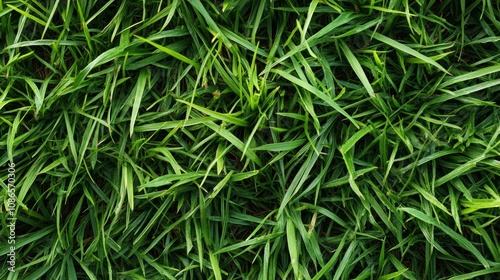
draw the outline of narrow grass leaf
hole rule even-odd
[[[307,39],[304,43],[292,48],[288,53],[281,57],[271,64],[268,64],[262,73],[268,73],[272,69],[281,63],[285,61],[299,52],[304,50],[309,47],[310,48],[318,44],[321,39],[336,28],[345,24],[349,22],[359,16],[352,12],[343,12],[335,19],[316,33]]]
[[[457,83],[466,81],[483,77],[487,75],[495,73],[500,71],[500,64],[496,65],[494,65],[470,72],[468,72],[465,74],[451,78],[445,81],[439,85],[439,88],[444,88],[448,87]]]
[[[349,47],[342,41],[339,40],[338,43],[344,54],[351,66],[353,70],[356,74],[367,91],[370,96],[370,97],[375,98],[375,93],[367,77],[358,60],[351,51]]]
[[[122,166],[122,186],[125,188],[129,206],[132,211],[134,210],[134,191],[132,168],[128,167],[128,163],[124,163]]]
[[[246,179],[250,178],[259,174],[259,172],[258,170],[254,170],[252,171],[244,172],[235,174],[232,176],[232,180],[230,181],[235,182],[242,181]]]
[[[223,43],[227,46],[225,47],[231,48],[232,45],[225,35],[220,29],[218,25],[213,19],[205,8],[205,7],[201,2],[200,0],[188,0],[188,1],[202,16],[205,20],[208,25],[212,30],[213,34],[215,38],[221,38]]]
[[[381,280],[386,280],[395,279],[395,278],[399,279],[399,277],[403,275],[407,270],[408,272],[408,268],[406,268],[395,272],[383,275],[376,279]]]
[[[257,122],[251,132],[247,140],[243,151],[242,152],[241,160],[243,159],[246,153],[246,152],[249,148],[250,144],[251,144],[255,134],[260,127],[262,122],[266,116],[263,113],[259,118]]]
[[[454,53],[454,51],[450,51],[452,52],[448,52],[441,54],[433,56],[429,56],[429,60],[430,59],[434,61],[437,61],[444,58],[449,55]],[[428,62],[421,59],[412,57],[413,58],[409,58],[406,60],[408,63],[423,64],[427,64]]]
[[[500,209],[500,200],[498,199],[488,199],[474,198],[470,201],[466,200],[461,200],[461,205],[465,208],[461,212],[462,215],[466,215],[481,209],[498,208]]]
[[[415,183],[411,183],[412,187],[416,190],[428,201],[435,206],[442,210],[447,214],[451,216],[451,214],[445,206],[432,194],[426,190],[425,190],[419,186]]]
[[[291,151],[295,149],[304,145],[304,144],[308,141],[304,139],[300,139],[298,140],[294,140],[285,142],[266,144],[257,147],[251,148],[251,150],[258,151],[269,151],[274,152]]]
[[[140,186],[140,189],[156,187],[167,185],[169,185],[176,181],[187,180],[193,180],[193,181],[198,178],[202,177],[206,174],[205,173],[204,171],[200,171],[196,172],[190,172],[179,174],[169,174],[163,175],[147,183]]]
[[[74,78],[73,87],[77,87],[80,86],[83,81],[92,70],[93,69],[98,66],[113,60],[124,55],[125,47],[127,46],[120,46],[113,48],[109,49],[102,53],[91,62],[83,69],[82,69],[78,75]]]
[[[26,17],[34,21],[42,26],[51,26],[47,24],[47,22],[39,18],[34,16],[31,14],[20,9],[15,6],[8,4],[6,4],[6,6]]]
[[[268,240],[271,240],[283,235],[285,233],[281,232],[276,232],[278,233],[273,233],[254,238],[240,242],[232,244],[232,245],[225,247],[215,252],[214,254],[220,254],[228,252],[240,250],[245,247],[254,246],[267,243]]]
[[[424,222],[435,226],[440,229],[462,247],[472,253],[481,263],[485,268],[489,268],[490,264],[473,244],[468,240],[461,235],[457,233],[452,229],[446,225],[438,222],[436,219],[429,216],[413,208],[403,207],[399,208],[414,217],[415,217]]]
[[[425,62],[434,66],[440,70],[448,74],[449,74],[449,72],[439,64],[430,58],[418,52],[411,48],[392,39],[386,36],[376,32],[373,32],[371,35],[373,38],[386,44],[392,47],[410,55],[420,59]]]
[[[468,273],[451,277],[449,280],[462,280],[473,279],[477,279],[482,276],[489,275],[487,276],[495,275],[499,273],[500,273],[500,265],[496,265],[495,267],[483,269],[478,271],[475,271]]]
[[[141,101],[143,97],[145,91],[146,83],[148,79],[150,76],[150,72],[145,69],[142,69],[138,77],[137,82],[132,93],[134,95],[133,100],[132,114],[131,116],[129,134],[131,138],[134,132],[135,123],[138,115],[139,109],[141,105]]]
[[[358,131],[345,142],[339,149],[342,154],[346,153],[353,148],[358,141],[367,134],[374,130],[373,126],[366,126],[364,127]]]
[[[209,251],[210,261],[211,261],[212,269],[214,273],[215,277],[216,280],[222,280],[222,277],[221,272],[217,255],[213,254],[213,252],[211,251]]]
[[[7,137],[7,156],[9,160],[11,163],[15,163],[14,158],[14,145],[17,132],[18,129],[21,121],[20,119],[21,113],[21,111],[19,111],[14,119],[14,121],[9,129],[9,131]]]
[[[211,122],[205,122],[204,124],[215,132],[223,137],[241,151],[244,151],[244,143],[233,134],[221,126],[219,126],[214,123],[210,121]],[[262,163],[258,157],[252,150],[248,150],[246,154],[248,158],[260,166],[262,165]]]
[[[44,99],[43,93],[40,90],[33,81],[34,80],[29,79],[25,79],[26,82],[32,90],[35,95],[35,99],[34,97],[35,103],[35,114],[36,114],[41,111],[40,110],[42,106]]]
[[[326,274],[333,270],[334,265],[336,264],[345,244],[347,236],[347,233],[345,233],[342,238],[340,242],[335,250],[335,252],[328,262],[321,269],[312,279],[312,280],[316,280],[323,279],[322,277]]]
[[[299,255],[297,247],[297,241],[295,231],[295,227],[291,218],[289,217],[287,218],[286,229],[287,243],[290,256],[291,264],[294,273],[295,279],[299,279],[300,278],[299,273]]]
[[[356,172],[355,168],[354,163],[353,153],[349,151],[350,152],[342,153],[342,156],[346,165],[348,172],[348,182],[353,191],[355,192],[357,196],[364,200],[365,198],[356,182]]]
[[[191,65],[198,69],[200,68],[200,65],[196,62],[177,52],[173,50],[161,45],[154,42],[150,40],[136,35],[136,37],[145,42],[155,47],[161,51],[181,61]]]
[[[477,165],[480,161],[484,159],[484,156],[481,156],[477,158],[469,161],[457,167],[442,177],[441,177],[435,181],[435,187],[440,186],[451,180],[460,176],[466,174]]]
[[[241,126],[248,126],[248,122],[237,117],[229,114],[225,114],[210,110],[201,106],[191,103],[188,102],[183,100],[177,99],[177,102],[179,102],[187,105],[197,110],[202,113],[212,117],[216,119]]]
[[[276,69],[271,71],[274,72],[291,82],[298,85],[303,88],[312,93],[321,99],[349,120],[358,128],[360,128],[356,121],[331,98],[322,92],[318,89],[312,86],[306,82],[299,79],[281,70]]]
[[[357,248],[358,243],[355,239],[349,246],[345,252],[342,259],[337,268],[333,278],[332,279],[336,280],[340,279],[343,275],[347,275],[346,270],[348,267],[352,257],[355,252]]]
[[[228,182],[231,178],[232,175],[234,171],[232,169],[214,188],[212,192],[208,197],[208,199],[214,199],[224,187]]]

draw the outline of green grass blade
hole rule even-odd
[[[429,64],[433,65],[434,66],[443,72],[449,74],[449,72],[439,64],[430,58],[418,52],[411,48],[392,39],[379,33],[375,32],[374,31],[371,35],[373,38],[390,46],[394,48],[424,61]]]
[[[291,264],[293,271],[295,279],[301,279],[301,277],[299,273],[299,257],[297,245],[297,241],[295,231],[295,227],[291,218],[289,216],[287,219],[286,227],[286,231],[288,250],[289,251]]]
[[[303,88],[312,93],[318,97],[333,108],[338,112],[343,115],[349,120],[358,128],[360,127],[355,120],[331,98],[324,93],[317,89],[312,86],[306,82],[299,79],[281,70],[271,70],[291,82],[298,85]]]
[[[490,264],[473,244],[468,240],[461,235],[457,233],[452,229],[446,225],[439,223],[433,218],[425,214],[418,210],[411,208],[404,207],[400,209],[414,217],[424,222],[435,226],[440,229],[456,242],[462,247],[467,250],[471,252],[481,263],[485,268],[489,268]]]
[[[370,97],[375,98],[375,93],[369,81],[358,60],[351,51],[349,47],[342,41],[338,41],[339,45],[351,66],[354,71],[360,80],[370,96]]]
[[[200,65],[196,62],[177,52],[173,50],[161,45],[154,42],[148,39],[139,36],[135,36],[142,41],[147,43],[155,47],[159,50],[181,61],[193,66],[197,69],[199,69]]]
[[[150,76],[150,74],[147,70],[143,69],[140,73],[136,84],[133,91],[132,90],[133,100],[132,114],[131,116],[129,134],[131,138],[134,132],[134,129],[142,99],[146,88],[146,83]]]
[[[239,118],[233,115],[228,114],[224,114],[210,110],[198,105],[194,104],[188,102],[183,100],[177,99],[177,102],[179,102],[187,105],[197,110],[202,113],[212,117],[219,120],[229,123],[232,123],[241,126],[248,126],[248,122]]]

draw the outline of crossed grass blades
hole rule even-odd
[[[491,0],[347,1],[194,0],[152,1],[4,1],[0,1],[0,155],[2,199],[7,202],[7,162],[15,162],[17,179],[16,272],[9,275],[3,260],[0,279],[494,279],[500,276],[499,218],[500,214],[500,112],[498,107],[500,84],[500,2]],[[6,208],[2,207],[1,256],[7,254]]]

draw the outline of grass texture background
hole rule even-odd
[[[2,233],[0,239],[1,279],[472,279],[498,279],[500,275],[500,110],[500,1],[488,0],[282,0],[233,0],[217,1],[195,0],[110,1],[86,0],[1,0],[0,5],[0,188]],[[8,273],[6,261],[10,246],[7,242],[8,162],[16,165],[16,272]]]

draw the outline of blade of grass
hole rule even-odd
[[[358,60],[351,51],[349,47],[342,41],[338,41],[338,43],[343,52],[351,66],[353,70],[356,74],[360,80],[370,96],[370,97],[375,98],[375,93],[369,81]]]
[[[188,102],[183,100],[177,99],[177,102],[179,102],[187,105],[199,111],[204,114],[205,114],[214,118],[228,123],[232,123],[241,126],[248,126],[248,122],[233,115],[228,114],[224,114],[210,110],[201,106],[191,103]]]
[[[161,45],[154,42],[148,39],[135,35],[138,39],[151,45],[155,47],[159,50],[179,60],[195,67],[198,71],[200,67],[200,65],[196,62],[177,52],[173,50]]]
[[[295,77],[281,70],[274,69],[270,72],[273,72],[281,76],[291,82],[299,86],[312,93],[321,99],[349,120],[358,128],[360,127],[357,122],[331,98],[324,93],[310,85],[310,84]]]
[[[296,279],[300,279],[302,278],[299,271],[299,255],[297,247],[297,241],[295,231],[295,227],[291,218],[289,216],[287,219],[286,228],[286,232],[288,249],[290,256],[291,265],[293,270],[295,280]]]
[[[473,254],[481,263],[485,268],[489,268],[490,264],[473,244],[468,240],[462,236],[446,225],[441,223],[438,223],[435,218],[433,218],[425,214],[420,211],[413,208],[401,207],[400,209],[405,212],[418,219],[428,224],[433,225],[441,230],[451,238],[459,245]]]
[[[343,235],[343,236],[333,255],[330,259],[312,279],[313,280],[317,280],[322,279],[323,276],[327,273],[333,270],[334,265],[336,264],[345,244],[347,237],[347,233]]]
[[[129,136],[132,137],[134,130],[135,124],[141,103],[145,90],[146,86],[146,82],[150,79],[151,73],[145,69],[142,69],[139,74],[136,85],[135,86],[132,92],[132,95],[134,95],[133,102],[132,113],[130,123]]]
[[[386,36],[376,32],[371,33],[371,37],[392,47],[410,55],[422,60],[423,61],[434,66],[443,72],[450,74],[448,71],[439,64],[430,58],[418,52],[411,48],[392,39]]]

